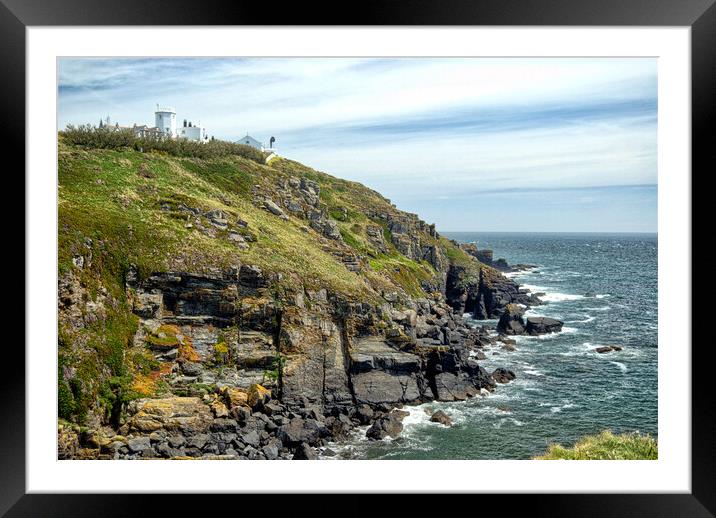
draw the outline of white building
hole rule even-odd
[[[200,142],[204,142],[209,140],[206,128],[201,125],[201,123],[195,124],[185,119],[183,122],[183,126],[177,131],[177,137]]]
[[[155,127],[159,128],[163,133],[172,138],[177,138],[176,115],[176,110],[172,107],[161,107],[157,103],[155,113]]]
[[[266,147],[265,144],[252,137],[247,133],[246,136],[236,142],[237,144],[241,144],[250,146],[263,152],[277,152],[276,148],[272,146],[276,139],[272,136],[271,138],[269,147]]]

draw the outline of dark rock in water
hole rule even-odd
[[[402,420],[410,413],[400,410],[395,410],[376,420],[366,433],[366,437],[376,440],[381,440],[389,436],[393,438],[397,437],[403,429]]]
[[[515,379],[516,377],[515,373],[512,371],[501,367],[496,369],[492,374],[493,379],[498,383],[503,383],[501,384],[507,383]]]
[[[374,416],[374,413],[370,406],[366,404],[362,404],[357,407],[355,416],[361,424],[366,424],[370,423]]]
[[[436,422],[448,427],[452,426],[452,421],[450,417],[446,413],[441,410],[437,410],[430,418],[430,422]]]
[[[314,460],[318,458],[315,452],[309,445],[305,443],[301,443],[297,448],[293,456],[293,460]]]
[[[596,297],[596,294],[592,292],[586,292],[584,295],[585,298],[592,298]]]
[[[512,352],[517,350],[517,349],[514,344],[509,342],[505,342],[501,347],[503,350]]]
[[[612,345],[606,345],[608,346],[604,346],[598,347],[594,350],[598,353],[606,353],[614,351],[621,351],[623,347]]]
[[[564,323],[561,321],[547,317],[528,317],[526,327],[525,329],[528,334],[533,335],[538,335],[557,332],[561,331]]]
[[[507,304],[503,313],[500,317],[497,327],[499,333],[511,335],[519,335],[525,333],[525,325],[523,317],[525,309],[515,304]]]

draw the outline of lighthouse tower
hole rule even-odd
[[[176,112],[174,108],[170,107],[162,107],[157,103],[155,113],[155,126],[172,138],[176,138],[177,134],[176,119]]]

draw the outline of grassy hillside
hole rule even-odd
[[[573,447],[566,447],[555,444],[551,445],[544,455],[535,458],[539,460],[658,460],[658,445],[656,440],[650,436],[632,433],[619,435],[615,435],[609,431],[604,431],[598,435],[581,438]]]
[[[168,145],[148,152],[142,142],[93,142],[80,133],[60,135],[58,147],[58,259],[60,280],[71,279],[81,287],[83,323],[61,316],[59,332],[59,368],[75,371],[79,383],[67,383],[59,376],[60,417],[80,421],[98,399],[108,414],[122,402],[137,396],[135,379],[152,375],[152,358],[127,353],[138,325],[125,292],[125,279],[133,264],[142,278],[156,271],[183,271],[197,273],[221,273],[238,264],[256,265],[286,287],[314,290],[323,289],[365,302],[382,302],[381,293],[396,291],[412,296],[426,296],[422,283],[436,279],[440,273],[426,261],[410,259],[396,249],[383,216],[404,217],[386,198],[358,183],[342,180],[281,157],[264,165],[263,156],[219,143],[199,147],[203,156],[210,150],[215,156],[197,157],[192,147]],[[292,213],[282,206],[277,192],[285,193],[302,178],[319,186],[318,200],[303,213]],[[438,245],[449,261],[476,268],[478,263],[449,241],[421,231],[420,243]],[[337,227],[341,239],[330,239],[310,225],[307,214],[313,211]],[[268,198],[285,210],[283,218],[264,208]],[[214,226],[206,213],[221,211],[225,224]],[[381,228],[384,242],[378,246],[368,231]],[[98,306],[102,308],[95,316],[92,310]]]

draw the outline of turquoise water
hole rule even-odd
[[[490,371],[499,366],[514,370],[518,378],[508,385],[499,385],[494,394],[459,403],[432,403],[412,408],[402,437],[393,441],[371,442],[361,438],[359,430],[351,443],[338,447],[340,458],[422,459],[524,459],[543,452],[551,441],[569,445],[583,435],[596,433],[607,428],[615,432],[638,431],[657,436],[657,236],[653,234],[559,234],[445,233],[448,237],[461,241],[477,241],[478,248],[493,248],[495,258],[503,257],[510,263],[528,263],[539,265],[537,270],[514,276],[516,281],[535,292],[545,292],[547,304],[533,308],[527,313],[554,317],[566,322],[561,333],[539,337],[517,337],[517,350],[510,352],[497,346],[486,351],[487,359],[480,363]],[[439,408],[450,414],[456,424],[450,429],[428,422],[428,412]],[[593,349],[604,344],[621,345],[622,351],[598,355]]]

